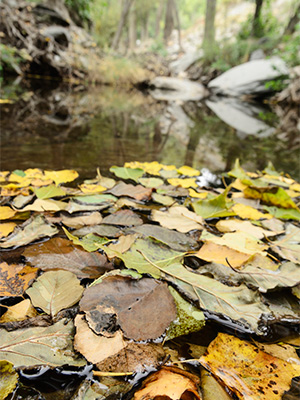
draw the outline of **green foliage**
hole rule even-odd
[[[17,48],[0,43],[1,62],[0,67],[0,71],[5,71],[9,73],[15,73],[19,74],[21,73],[20,66],[21,63],[29,59],[30,59],[30,57],[27,52],[23,49],[24,50],[18,50]]]
[[[69,9],[71,12],[75,13],[84,24],[88,24],[90,20],[91,17],[90,12],[90,7],[92,2],[89,0],[65,0],[66,5]]]
[[[151,52],[156,53],[164,57],[166,57],[168,53],[167,52],[164,42],[161,40],[156,40],[152,45],[150,49]]]

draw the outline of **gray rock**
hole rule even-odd
[[[212,99],[206,101],[207,106],[222,120],[227,124],[237,130],[238,135],[241,139],[248,135],[253,135],[259,137],[267,137],[271,135],[275,132],[275,129],[257,118],[258,114],[263,111],[263,109],[250,103],[244,102],[234,98],[222,98]]]
[[[255,50],[251,53],[249,61],[264,59],[265,59],[265,54],[263,50],[261,49],[257,49]]]
[[[186,53],[181,57],[169,64],[171,70],[173,74],[178,74],[185,71],[199,59],[203,56],[203,52],[204,51],[201,50],[197,51]]]
[[[289,71],[284,61],[278,57],[274,57],[269,59],[257,60],[250,61],[232,68],[210,82],[208,86],[214,93],[231,96],[239,96],[243,94],[261,94],[269,92],[273,90],[265,88],[265,83],[285,75],[289,75]]]
[[[207,96],[207,91],[204,86],[198,83],[185,79],[166,77],[157,77],[150,81],[150,86],[154,87],[155,89],[150,90],[150,94],[157,100],[176,101],[176,100],[187,101],[197,101],[202,99]]]

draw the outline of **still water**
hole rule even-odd
[[[92,87],[88,90],[77,88],[73,90],[59,86],[50,88],[40,81],[36,81],[25,91],[15,84],[2,88],[2,97],[16,97],[12,104],[2,104],[1,121],[1,151],[0,166],[2,170],[25,169],[31,167],[38,167],[44,169],[58,169],[71,168],[77,170],[83,178],[95,177],[98,166],[104,174],[113,165],[122,165],[127,161],[158,161],[165,164],[186,165],[205,171],[209,181],[214,182],[214,175],[230,169],[236,158],[240,158],[242,165],[249,170],[263,169],[270,160],[277,170],[287,172],[295,178],[299,177],[299,149],[297,145],[297,138],[276,130],[277,117],[262,105],[238,102],[234,100],[210,99],[199,102],[175,102],[157,101],[150,95],[135,90],[123,91],[115,87]]]

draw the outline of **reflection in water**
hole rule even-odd
[[[217,113],[221,118],[220,105],[213,99],[209,99],[207,103],[175,103],[158,102],[152,98],[137,91],[123,92],[111,87],[100,87],[85,91],[71,92],[58,88],[45,92],[26,92],[16,104],[3,104],[1,119],[1,169],[11,170],[38,167],[45,169],[73,168],[77,170],[83,178],[95,176],[97,167],[106,173],[111,165],[122,165],[127,161],[139,160],[148,161],[156,160],[166,164],[189,165],[199,169],[205,168],[214,173],[220,173],[231,168],[236,157],[240,158],[246,169],[263,169],[268,160],[272,161],[276,168],[288,172],[296,178],[299,173],[298,151],[296,147],[296,138],[280,135],[280,139],[273,128],[263,122],[256,119],[253,113],[246,112],[246,117],[252,119],[252,126],[267,127],[269,134],[257,135],[254,131],[250,136],[248,124],[243,131],[242,112],[245,106],[241,104],[233,105],[239,114],[238,122],[225,111],[227,124],[211,111],[219,106]],[[221,109],[226,111],[228,105],[221,104]],[[216,179],[212,176],[207,179],[212,182]]]

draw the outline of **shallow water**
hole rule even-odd
[[[2,97],[15,97],[16,101],[11,104],[3,104],[1,115],[1,151],[0,166],[2,170],[25,169],[31,167],[38,167],[46,169],[60,169],[69,168],[76,169],[84,179],[95,177],[97,167],[106,173],[111,165],[122,165],[127,161],[139,160],[144,161],[157,161],[178,166],[185,164],[200,169],[205,169],[208,183],[216,179],[214,175],[208,174],[207,170],[216,175],[231,168],[236,158],[240,158],[243,166],[249,170],[263,169],[269,160],[274,164],[277,170],[287,172],[295,178],[299,176],[299,152],[296,139],[276,130],[276,116],[261,105],[236,102],[224,105],[218,98],[196,103],[171,103],[155,101],[151,96],[134,90],[125,92],[115,87],[92,87],[87,90],[72,90],[59,86],[54,88],[41,81],[34,81],[25,92],[17,85],[3,86]],[[219,118],[214,111],[226,121]]]

